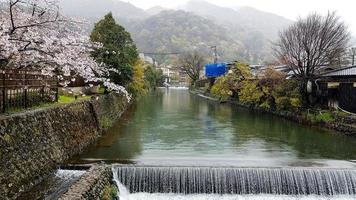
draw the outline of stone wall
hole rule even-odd
[[[59,200],[91,200],[102,199],[104,189],[108,187],[112,187],[113,174],[110,167],[102,165],[100,166],[94,166],[87,172],[74,184],[69,188],[67,192],[60,197]]]
[[[113,126],[113,125],[123,113],[126,109],[128,105],[128,103],[126,97],[117,95],[107,95],[99,98],[95,98],[95,99],[92,103],[94,111],[95,114],[98,121],[99,127],[102,130],[106,130],[111,127]]]
[[[40,181],[49,174],[59,165],[64,162],[69,158],[80,153],[87,147],[92,144],[100,137],[103,130],[109,127],[118,119],[128,106],[128,102],[125,97],[112,94],[110,95],[98,97],[89,101],[84,101],[56,107],[34,111],[6,117],[0,119],[0,197],[4,197],[4,199],[15,199],[20,192],[27,190]]]

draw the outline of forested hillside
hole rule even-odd
[[[73,16],[86,18],[93,23],[106,14],[111,11],[120,24],[124,26],[131,34],[138,47],[141,52],[183,52],[197,49],[207,54],[213,55],[209,46],[217,46],[219,55],[221,61],[243,60],[255,64],[266,62],[272,59],[271,52],[271,44],[277,36],[279,30],[289,25],[290,21],[282,17],[269,13],[246,7],[235,9],[216,6],[207,2],[194,0],[179,8],[179,10],[166,10],[161,7],[155,7],[145,10],[136,7],[131,4],[117,0],[101,0],[99,6],[96,0],[62,0],[62,6],[66,14]],[[169,57],[156,57],[157,60],[162,61]]]
[[[207,54],[211,54],[211,46],[217,45],[222,60],[230,60],[236,58],[241,58],[239,50],[242,47],[237,40],[231,38],[226,29],[216,24],[211,21],[184,11],[164,11],[159,14],[153,16],[135,24],[127,25],[128,31],[132,33],[133,37],[141,51],[146,52],[184,52],[198,49],[198,50]]]
[[[291,21],[277,15],[261,11],[248,7],[243,7],[235,9],[231,8],[217,6],[204,1],[196,0],[192,0],[180,8],[211,20],[217,23],[227,29],[232,37],[243,45],[243,49],[240,50],[244,58],[250,62],[257,63],[264,61],[272,60],[271,51],[271,44],[277,37],[280,30],[287,27],[291,22]]]

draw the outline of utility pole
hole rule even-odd
[[[218,60],[217,47],[218,46],[210,46],[210,47],[213,51],[214,60],[214,64],[217,64]],[[209,88],[208,90],[210,91],[215,82],[216,78],[217,77],[211,77],[207,79],[209,80]]]
[[[218,60],[217,47],[218,46],[211,46],[212,51],[213,49],[214,57],[214,63],[216,64]]]
[[[350,49],[351,56],[352,60],[352,66],[356,65],[355,64],[356,49],[356,47],[354,47]]]

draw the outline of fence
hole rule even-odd
[[[40,72],[36,72],[27,70],[0,70],[0,113],[4,113],[10,110],[25,108],[38,105],[42,103],[49,102],[54,102],[58,100],[58,82],[57,77],[46,76],[41,74]]]

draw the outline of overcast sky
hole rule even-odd
[[[298,16],[304,16],[311,12],[315,11],[323,14],[329,11],[337,11],[338,15],[349,25],[350,29],[355,36],[356,34],[356,0],[206,0],[216,5],[232,7],[233,8],[239,6],[248,6],[256,8],[260,10],[266,11],[283,16],[290,19],[294,20],[298,18]],[[187,2],[189,0],[123,0],[133,4],[136,6],[146,9],[157,5],[168,8],[174,8]]]

